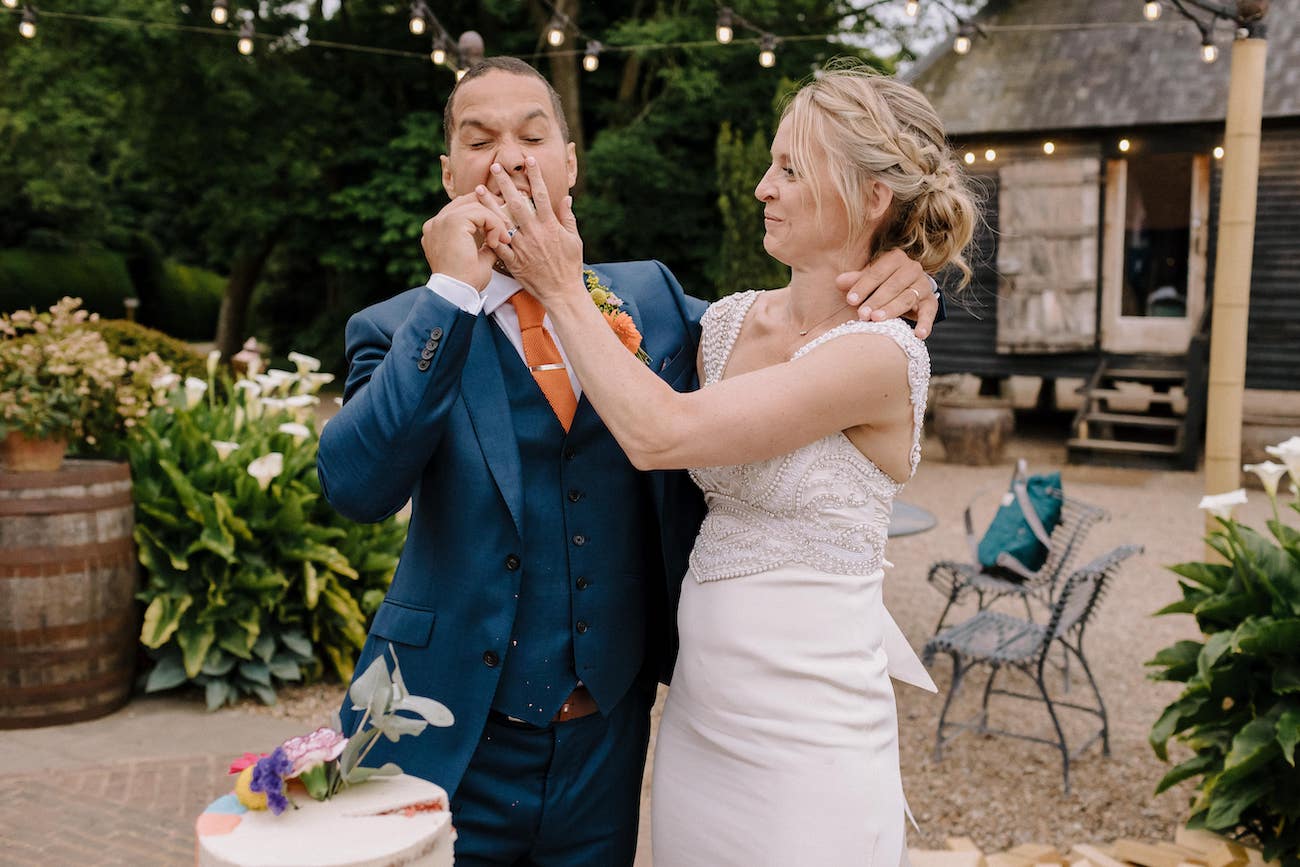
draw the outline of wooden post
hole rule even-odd
[[[1239,487],[1241,468],[1241,431],[1248,316],[1256,208],[1264,80],[1267,43],[1260,35],[1233,42],[1224,150],[1215,275],[1207,404],[1206,451],[1206,494],[1220,494]],[[1215,526],[1212,518],[1207,516],[1207,531]]]

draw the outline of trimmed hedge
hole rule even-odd
[[[135,294],[123,254],[107,251],[61,252],[19,249],[0,249],[0,309],[10,311],[34,307],[38,310],[46,310],[65,296],[82,297],[84,309],[108,317],[124,316],[123,300]]]
[[[153,351],[181,377],[206,378],[206,359],[195,352],[185,343],[162,332],[137,323],[118,319],[102,319],[97,322],[87,324],[100,333],[113,353],[130,361],[135,360]]]
[[[207,341],[214,337],[226,279],[215,273],[161,259],[153,242],[140,242],[129,255],[110,251],[59,252],[18,249],[0,250],[0,310],[9,311],[33,307],[43,311],[65,296],[82,297],[84,309],[107,318],[120,319],[125,313],[124,298],[139,297],[138,321],[182,340]]]

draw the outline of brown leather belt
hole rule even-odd
[[[550,722],[555,723],[583,718],[599,711],[599,707],[585,686],[578,686],[570,694]],[[545,727],[515,717],[506,715],[494,710],[489,715],[499,723],[512,728],[522,728],[539,730]]]
[[[588,690],[585,686],[580,685],[573,690],[551,722],[562,722],[588,716],[598,711],[598,706]]]

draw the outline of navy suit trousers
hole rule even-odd
[[[639,805],[654,694],[652,688],[638,681],[607,716],[599,713],[537,729],[490,718],[450,807],[458,835],[454,854],[458,867],[517,865],[524,867],[630,867],[634,861],[639,821]]]

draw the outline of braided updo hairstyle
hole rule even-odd
[[[781,116],[791,123],[792,157],[796,170],[819,182],[824,173],[844,202],[852,229],[849,246],[869,249],[869,260],[890,249],[900,249],[932,275],[951,263],[962,272],[961,286],[968,284],[972,273],[963,253],[972,240],[978,214],[975,198],[946,140],[942,124],[928,100],[917,90],[851,60],[836,60],[823,70],[822,74],[795,93]],[[875,226],[866,215],[871,180],[879,181],[892,191],[893,203]],[[811,184],[815,197],[819,183]]]

